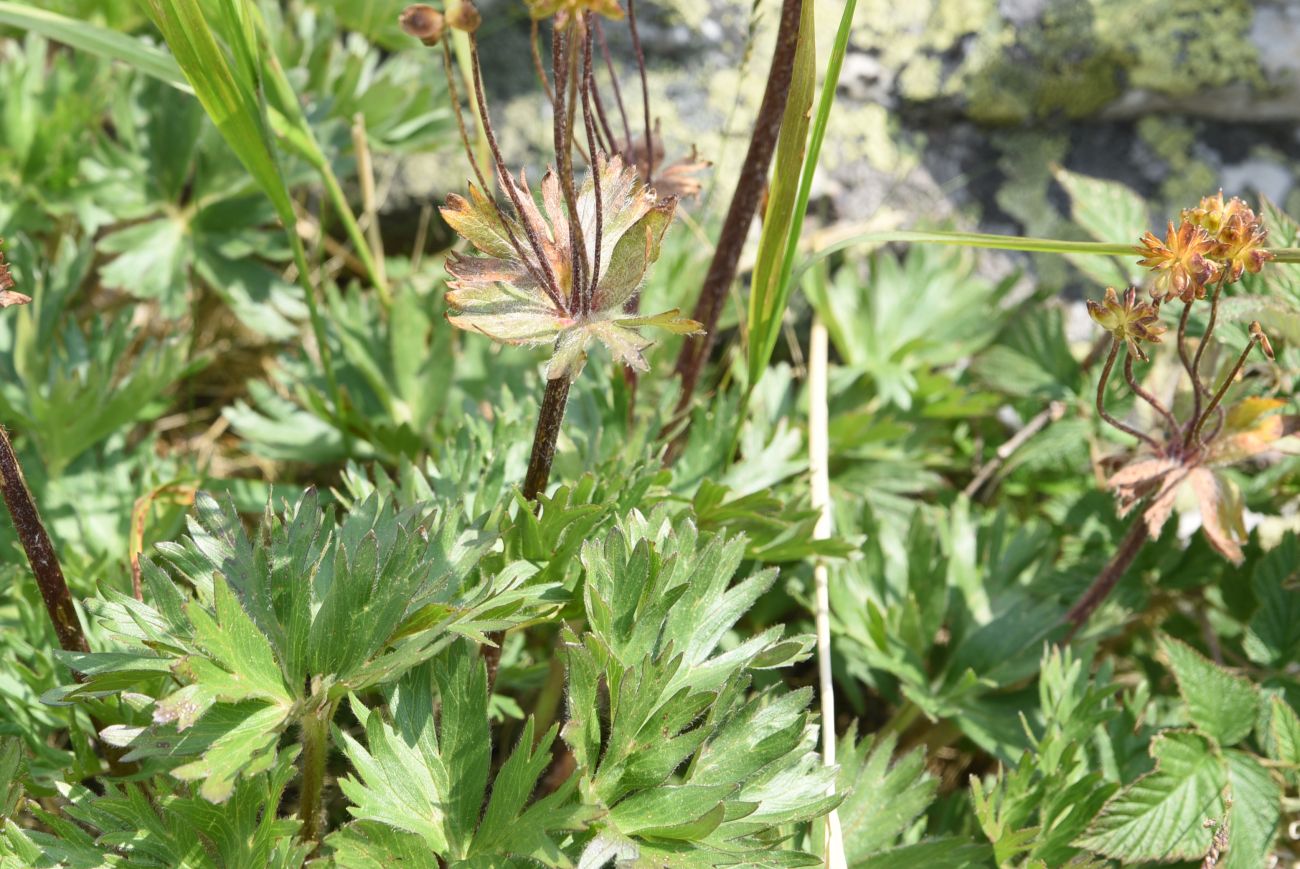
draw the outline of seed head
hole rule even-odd
[[[1260,345],[1262,351],[1270,361],[1274,361],[1275,357],[1273,349],[1269,340],[1261,325],[1258,321],[1252,321],[1249,327],[1249,332],[1252,339]]]
[[[1208,256],[1227,271],[1226,281],[1237,282],[1244,272],[1258,273],[1265,262],[1273,258],[1272,254],[1264,248],[1268,233],[1256,213],[1237,197],[1225,202],[1221,191],[1213,197],[1204,197],[1198,207],[1184,210],[1182,217],[1184,223],[1192,223],[1204,229],[1216,244]]]
[[[589,11],[616,20],[624,18],[624,12],[617,0],[528,0],[529,10],[533,19],[538,20],[559,15],[577,15]]]
[[[436,46],[440,41],[445,30],[446,22],[442,13],[427,4],[414,4],[407,7],[399,16],[399,23],[404,32],[418,39],[426,46]]]
[[[1179,298],[1188,303],[1205,296],[1207,283],[1217,276],[1220,266],[1211,256],[1217,251],[1217,243],[1204,228],[1184,219],[1177,229],[1169,221],[1166,239],[1162,241],[1150,232],[1145,234],[1136,250],[1143,257],[1138,263],[1158,273],[1151,292],[1153,298],[1163,301]]]
[[[1131,354],[1144,361],[1149,361],[1139,342],[1161,343],[1161,336],[1167,328],[1160,320],[1157,306],[1150,303],[1137,301],[1138,292],[1134,286],[1126,290],[1122,304],[1114,288],[1107,288],[1103,302],[1087,301],[1088,310],[1091,317],[1118,339],[1125,341]]]
[[[479,28],[482,18],[475,4],[469,0],[460,0],[446,12],[446,21],[448,25],[455,29],[472,34]]]

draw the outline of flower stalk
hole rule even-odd
[[[50,538],[30,493],[6,430],[0,425],[0,490],[21,544],[31,567],[61,648],[75,652],[90,652],[90,647],[77,615],[72,596]]]
[[[1284,402],[1262,397],[1249,398],[1227,414],[1220,405],[1257,344],[1270,361],[1274,354],[1261,324],[1250,323],[1250,339],[1212,397],[1200,374],[1201,362],[1216,326],[1224,288],[1278,257],[1263,246],[1268,234],[1258,216],[1238,198],[1225,202],[1221,194],[1203,199],[1197,208],[1184,210],[1177,228],[1171,221],[1164,241],[1147,232],[1136,249],[1152,273],[1151,302],[1138,302],[1136,287],[1129,287],[1122,296],[1109,288],[1102,303],[1088,301],[1089,315],[1111,334],[1110,348],[1095,399],[1098,413],[1108,424],[1140,440],[1143,446],[1111,475],[1105,485],[1115,493],[1121,517],[1142,506],[1112,559],[1066,615],[1072,634],[1081,627],[1119,581],[1148,538],[1156,539],[1174,511],[1192,503],[1198,512],[1201,530],[1212,547],[1234,564],[1242,563],[1245,532],[1241,494],[1232,479],[1217,470],[1270,449],[1273,442],[1300,428],[1300,418],[1275,415]],[[1178,322],[1176,346],[1192,395],[1190,415],[1183,421],[1142,385],[1134,370],[1134,359],[1148,360],[1142,345],[1161,343],[1160,304],[1176,299],[1184,303]],[[1143,432],[1114,418],[1104,407],[1105,389],[1122,341],[1127,348],[1123,369],[1128,388],[1157,412],[1166,431]],[[1193,354],[1187,335],[1192,307],[1208,299],[1208,326]],[[1209,418],[1215,418],[1213,429],[1202,435]]]
[[[1218,407],[1228,389],[1235,380],[1255,346],[1259,344],[1263,346],[1268,357],[1272,358],[1271,348],[1268,343],[1268,339],[1259,323],[1255,321],[1250,324],[1250,339],[1231,370],[1221,384],[1203,413],[1195,419],[1195,423],[1190,436],[1190,441],[1195,443],[1206,420]]]
[[[767,83],[749,145],[725,219],[718,238],[713,258],[706,273],[692,317],[702,325],[704,334],[683,344],[675,367],[683,384],[676,411],[681,414],[690,406],[704,364],[711,353],[717,325],[730,287],[736,276],[740,255],[766,186],[766,177],[774,152],[790,89],[803,0],[783,0],[774,52]]]
[[[522,493],[526,500],[533,501],[545,491],[553,462],[558,438],[565,412],[571,381],[567,376],[547,381],[539,413],[530,459],[523,486]]]
[[[1145,443],[1155,451],[1159,452],[1162,447],[1150,436],[1119,420],[1109,413],[1105,407],[1105,391],[1120,348],[1120,339],[1116,336],[1113,340],[1099,379],[1095,400],[1095,405],[1100,417],[1113,427],[1120,431],[1130,435]]]
[[[1134,518],[1114,555],[1088,588],[1067,613],[1064,620],[1070,626],[1064,641],[1069,641],[1087,621],[1127,572],[1148,539],[1148,528],[1142,516],[1138,515]]]
[[[329,728],[335,705],[327,702],[303,715],[299,722],[301,746],[301,788],[298,815],[302,825],[299,831],[299,837],[303,842],[318,843],[322,833],[322,795],[329,748]]]

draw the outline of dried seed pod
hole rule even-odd
[[[1259,344],[1265,356],[1271,361],[1275,361],[1275,355],[1268,338],[1264,332],[1261,325],[1258,321],[1252,321],[1249,328],[1251,338]]]
[[[441,40],[446,24],[445,15],[427,4],[413,4],[405,8],[399,18],[399,23],[404,32],[418,39],[427,46],[436,46]]]
[[[474,33],[481,24],[481,15],[472,0],[461,0],[449,9],[446,15],[447,24],[453,28],[469,33]]]

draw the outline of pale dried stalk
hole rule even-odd
[[[366,237],[375,266],[379,285],[386,287],[388,282],[379,219],[374,170],[363,114],[359,112],[354,115],[351,131],[357,164],[357,171],[361,188],[363,211],[363,218],[366,223]]]
[[[811,504],[819,515],[813,530],[813,539],[827,539],[831,536],[833,518],[829,482],[828,405],[828,333],[820,318],[814,317],[811,330],[808,364],[809,388],[809,459]],[[815,611],[823,763],[830,768],[836,764],[835,710],[831,664],[828,570],[824,560],[818,558],[814,564]],[[842,833],[837,810],[831,810],[826,819],[824,851],[827,869],[843,869],[847,866]],[[832,783],[829,791],[833,794],[836,786]]]

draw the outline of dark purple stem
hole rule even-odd
[[[1126,351],[1124,366],[1124,373],[1126,381],[1133,392],[1145,401],[1163,417],[1169,427],[1170,437],[1175,444],[1179,444],[1181,436],[1181,427],[1168,408],[1154,395],[1141,386],[1133,371],[1133,354]]]
[[[592,48],[593,38],[590,23],[593,14],[587,12],[584,17],[585,35],[583,46],[583,62],[580,92],[582,100],[583,118],[592,160],[593,186],[595,213],[595,224],[594,253],[587,296],[589,300],[594,300],[599,282],[603,225],[601,158],[598,150],[592,106],[593,81],[592,68]]]
[[[766,177],[775,148],[789,92],[802,8],[802,0],[783,0],[775,47],[767,84],[755,123],[750,142],[717,243],[714,255],[703,282],[693,317],[703,325],[704,335],[685,339],[675,368],[683,383],[677,408],[679,414],[690,406],[704,364],[712,350],[717,324],[731,284],[735,278],[738,264],[745,240],[766,186]]]
[[[628,0],[628,16],[629,28],[633,49],[636,57],[642,90],[645,131],[646,169],[643,180],[647,186],[652,186],[652,174],[654,163],[654,155],[651,125],[651,117],[645,59],[638,32],[636,16],[636,0]]]
[[[544,491],[548,483],[571,383],[570,379],[566,376],[547,381],[539,413],[530,460],[522,491],[526,500],[533,501]]]
[[[6,431],[0,426],[0,490],[18,536],[33,572],[60,645],[64,650],[83,653],[91,651],[78,618],[70,591],[51,541],[34,503]]]
[[[600,43],[603,57],[610,76],[612,87],[624,130],[626,141],[626,148],[630,159],[634,159],[632,136],[617,77],[601,21],[597,18],[595,24],[596,33]]]
[[[1118,549],[1098,576],[1065,616],[1065,620],[1070,626],[1066,641],[1070,639],[1086,622],[1124,576],[1147,540],[1148,534],[1143,516],[1139,513],[1132,522]]]

